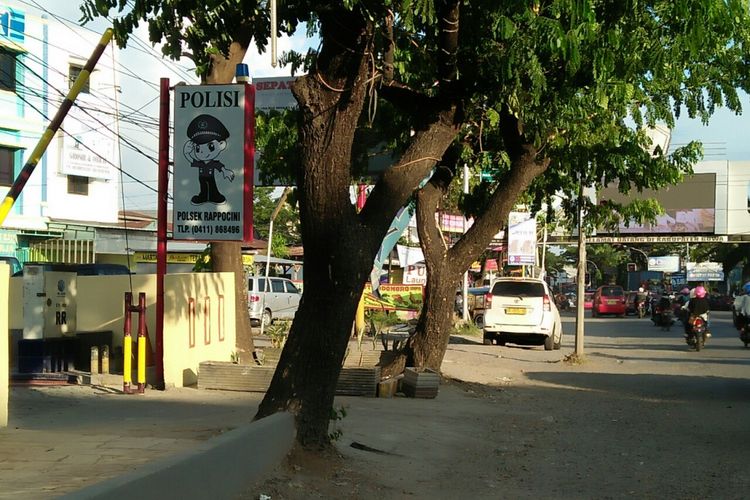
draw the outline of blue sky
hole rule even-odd
[[[705,160],[750,160],[750,138],[748,134],[750,130],[750,96],[742,92],[741,102],[744,114],[739,116],[723,108],[718,110],[711,119],[709,125],[705,126],[698,120],[690,120],[686,116],[681,117],[672,133],[672,145],[684,144],[692,140],[704,142]]]

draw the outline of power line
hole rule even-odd
[[[140,52],[156,59],[167,69],[176,73],[180,73],[183,76],[187,76],[188,80],[196,77],[187,72],[188,71],[175,62],[166,60],[162,57],[156,54],[155,50],[140,39],[136,33],[131,33],[129,39],[133,40],[136,46],[132,50]],[[35,0],[31,0],[35,7],[48,14],[70,30],[76,32],[70,26],[70,24],[82,29],[95,33],[96,31],[78,24],[71,20],[53,13],[40,5]],[[146,82],[148,83],[158,89],[158,85],[150,82]],[[108,15],[104,18],[111,22],[113,21]],[[23,0],[19,0],[29,6],[32,5]],[[174,68],[171,68],[167,65],[168,61]],[[79,33],[75,33],[80,37],[83,38]]]
[[[128,140],[121,136],[119,136],[104,123],[88,111],[82,108],[74,101],[73,105],[82,110],[85,114],[91,118],[121,140],[135,151],[152,161],[158,165],[158,160],[142,151]],[[27,65],[20,61],[16,61],[22,66],[61,95],[65,99],[65,94],[55,86],[49,82]],[[90,128],[90,130],[94,130],[94,128]]]
[[[144,187],[158,194],[157,190],[143,182],[134,176],[126,172],[116,165],[110,160],[106,158],[85,144],[77,141],[82,147],[119,171]],[[17,94],[20,99],[48,121],[49,119],[42,111],[24,97]],[[62,127],[59,129],[74,140],[76,139]]]

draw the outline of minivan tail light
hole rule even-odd
[[[260,300],[260,299],[259,295],[254,294],[250,294],[249,297],[249,301],[252,302],[259,302]]]
[[[551,311],[551,308],[550,299],[549,295],[545,294],[543,297],[543,307],[544,311]]]
[[[491,307],[492,301],[492,293],[486,293],[484,297],[484,305],[485,309],[489,309]]]

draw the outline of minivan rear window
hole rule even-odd
[[[620,297],[624,295],[624,290],[620,287],[602,287],[601,291],[601,295],[604,296],[615,296]]]
[[[248,282],[248,291],[252,292],[255,291],[254,288],[255,283],[257,283],[259,292],[264,292],[266,288],[265,286],[266,282],[266,280],[258,278],[259,279],[249,279]]]
[[[531,297],[543,297],[545,294],[545,289],[542,283],[521,281],[499,281],[493,285],[492,294],[495,296],[508,296]]]

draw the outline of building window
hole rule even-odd
[[[68,193],[71,194],[84,195],[84,196],[88,195],[89,178],[82,176],[68,175]]]
[[[14,180],[15,162],[15,156],[16,150],[14,149],[0,146],[0,186],[11,186]]]
[[[0,47],[0,90],[4,90],[14,92],[16,91],[16,53]]]
[[[83,66],[71,64],[69,67],[69,87],[72,87],[78,77],[83,69]],[[82,93],[90,93],[90,87],[89,85],[90,79],[87,79],[85,83],[82,87],[80,91]]]

